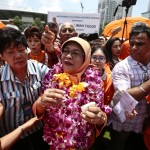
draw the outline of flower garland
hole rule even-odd
[[[73,98],[77,95],[77,92],[81,92],[80,93],[86,90],[85,89],[85,88],[87,84],[83,82],[78,83],[80,84],[75,84],[74,82],[70,80],[69,75],[68,73],[62,73],[58,74],[55,74],[54,77],[54,81],[58,81],[59,83],[59,88],[63,88],[65,85],[65,87],[69,87],[69,95],[72,99]]]
[[[93,67],[88,67],[82,77],[82,81],[84,81],[85,82],[81,82],[77,85],[70,81],[69,74],[65,73],[61,73],[63,72],[62,66],[59,62],[58,64],[54,66],[53,70],[48,73],[45,77],[43,81],[43,90],[47,89],[48,88],[58,88],[63,90],[66,91],[66,96],[65,94],[66,99],[60,104],[56,106],[50,106],[46,108],[46,110],[43,120],[44,118],[44,134],[43,139],[51,145],[52,149],[61,150],[85,149],[90,146],[90,142],[89,139],[92,133],[92,131],[93,125],[89,123],[82,119],[80,115],[81,111],[81,106],[88,103],[93,101],[104,111],[110,113],[110,108],[105,108],[103,101],[103,96],[104,96],[101,85],[101,79],[99,71],[97,70]]]

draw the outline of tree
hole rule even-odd
[[[14,25],[16,25],[22,32],[24,30],[24,26],[22,21],[19,16],[15,16],[14,19],[13,23],[14,21]]]
[[[39,28],[42,32],[44,29],[44,27],[40,19],[41,18],[35,18],[33,24],[32,22],[32,26],[36,26],[39,27]]]

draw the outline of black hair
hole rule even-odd
[[[106,51],[107,50],[103,48],[105,47],[100,46],[94,47],[93,46],[91,53],[91,58],[92,56],[97,50],[101,50],[104,54],[106,58],[106,63],[109,61],[108,54]]]
[[[37,37],[41,40],[42,35],[42,31],[37,27],[35,26],[31,26],[25,30],[24,34],[26,38],[26,39],[36,36]],[[43,50],[45,46],[41,43],[41,49]]]
[[[40,39],[41,39],[42,33],[38,27],[34,26],[31,26],[25,30],[24,34],[26,38],[26,39],[34,36],[34,35],[38,37]]]
[[[130,42],[131,37],[134,36],[138,35],[140,33],[146,33],[149,39],[150,39],[150,27],[149,27],[145,24],[139,24],[141,25],[134,26],[134,29],[133,27],[130,33],[129,40]]]
[[[9,27],[3,27],[5,28],[1,28],[0,31],[0,54],[3,54],[6,49],[11,46],[12,43],[14,47],[18,47],[20,44],[26,47],[27,49],[27,44],[25,36],[19,31],[13,28]]]
[[[85,33],[81,33],[77,36],[87,41],[87,36],[89,35]]]
[[[107,53],[109,61],[112,65],[113,67],[115,64],[113,60],[112,47],[112,46],[114,42],[119,40],[121,43],[121,40],[119,38],[115,37],[114,38],[110,38],[106,43],[105,48],[105,50]],[[111,69],[112,69],[112,68],[111,67]]]

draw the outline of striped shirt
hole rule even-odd
[[[130,88],[135,87],[140,85],[144,82],[146,73],[147,75],[147,80],[150,79],[150,63],[146,66],[145,66],[138,62],[134,60],[133,60],[130,56],[125,59],[117,64],[116,65],[113,70],[112,73],[113,82],[115,90],[115,91],[120,90],[118,91],[126,90]],[[118,131],[132,131],[138,133],[142,132],[143,121],[147,115],[147,111],[148,105],[146,100],[145,98],[141,100],[140,100],[135,108],[138,114],[137,115],[134,119],[127,119],[125,122],[121,123],[118,118],[114,115],[112,115],[113,117],[111,118],[112,122],[113,128],[114,129]]]
[[[34,116],[32,112],[31,114],[25,117],[24,114],[23,105],[27,103],[31,103],[31,108],[34,102],[38,98],[41,93],[42,89],[42,79],[45,74],[50,70],[47,66],[37,62],[37,61],[32,60],[28,60],[27,63],[27,75],[24,81],[24,83],[21,83],[14,74],[8,64],[4,66],[4,67],[0,69],[0,98],[1,98],[0,102],[4,107],[4,113],[1,120],[0,121],[0,136],[4,136],[6,134],[10,132],[27,121]],[[42,127],[42,122],[39,123],[39,124],[27,132],[26,131],[22,137],[26,136],[36,131]]]

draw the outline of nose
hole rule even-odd
[[[119,50],[122,48],[119,46],[116,48]]]
[[[66,34],[69,34],[68,28],[66,31]]]
[[[131,48],[132,50],[136,50],[137,48],[136,44],[134,44]]]
[[[100,62],[100,60],[98,59],[96,59],[96,62]]]
[[[18,52],[16,52],[15,54],[14,52],[14,57],[17,58],[21,56],[22,55]]]
[[[66,57],[71,58],[72,58],[72,53],[70,51],[66,56]]]
[[[32,46],[36,44],[35,43],[33,40],[31,43]]]

